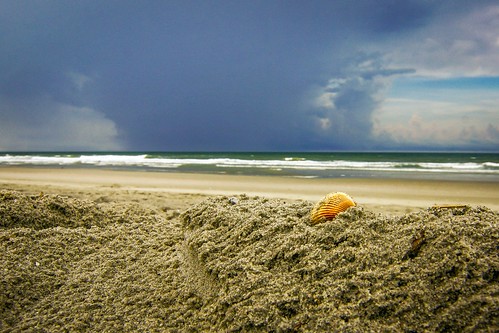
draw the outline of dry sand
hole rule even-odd
[[[0,332],[99,332],[228,331],[329,332],[350,331],[443,332],[468,331],[493,332],[499,329],[499,238],[498,188],[497,184],[358,180],[316,180],[229,176],[81,170],[2,168],[0,172],[0,327]],[[312,226],[308,216],[314,202],[329,191],[346,191],[360,204],[330,222]],[[462,208],[425,208],[435,203],[471,204]],[[236,196],[236,205],[228,199],[236,193],[248,193]]]

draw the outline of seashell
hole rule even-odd
[[[314,224],[335,218],[338,214],[345,211],[349,208],[356,205],[352,198],[347,194],[342,192],[334,192],[327,195],[320,201],[316,204],[312,210],[310,215],[312,224]]]

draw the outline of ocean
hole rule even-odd
[[[21,152],[0,152],[0,167],[14,166],[76,168],[99,168],[121,170],[199,173],[279,176],[309,178],[387,178],[477,181],[499,182],[499,153],[404,153],[384,152],[376,153],[342,152],[338,153],[280,152],[122,152]]]

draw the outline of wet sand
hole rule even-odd
[[[208,196],[246,194],[252,196],[261,196],[269,198],[281,198],[291,200],[307,200],[315,202],[321,199],[326,193],[340,191],[348,193],[361,205],[373,211],[393,215],[402,214],[428,207],[435,204],[468,204],[474,206],[486,206],[494,210],[499,210],[499,183],[400,180],[396,179],[307,179],[275,177],[149,172],[116,171],[93,169],[60,169],[0,167],[0,189],[9,189],[32,193],[44,192],[100,201],[111,201],[140,202],[161,208],[169,207],[173,209],[183,210],[204,199]]]

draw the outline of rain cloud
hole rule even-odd
[[[7,1],[0,2],[0,150],[117,150],[210,151],[335,150],[438,149],[495,149],[499,146],[497,84],[499,80],[499,46],[496,32],[499,22],[499,6],[493,1],[380,1],[261,2],[257,1],[154,1],[143,3],[132,1],[109,2],[95,1]],[[455,89],[455,82],[466,77],[489,77],[494,84],[472,89]],[[445,87],[433,91],[425,83],[438,79]],[[473,119],[462,126],[463,119]]]

